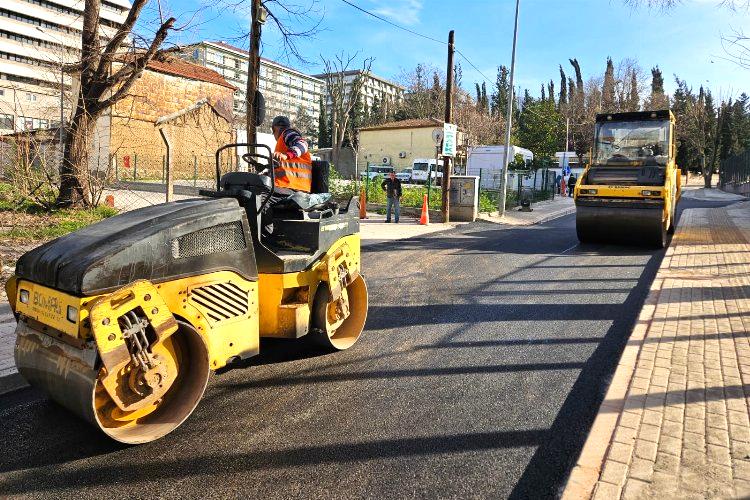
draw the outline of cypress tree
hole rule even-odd
[[[638,111],[640,108],[640,98],[638,90],[638,83],[636,71],[632,69],[631,76],[630,91],[627,104],[627,111]]]
[[[560,95],[559,102],[561,106],[567,104],[568,100],[567,87],[567,78],[565,73],[561,65],[559,65],[560,74],[561,78],[560,87]]]
[[[611,57],[608,57],[602,90],[602,111],[606,113],[615,112],[615,89],[614,66]]]

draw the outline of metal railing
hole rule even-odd
[[[723,190],[726,186],[734,189],[738,189],[744,184],[750,183],[750,148],[745,152],[722,161],[720,167],[720,172],[719,185]]]

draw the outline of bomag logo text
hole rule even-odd
[[[35,307],[43,310],[47,312],[52,312],[58,315],[62,315],[62,309],[60,303],[56,297],[50,297],[45,295],[38,292],[34,292],[33,303]]]

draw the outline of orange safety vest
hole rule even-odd
[[[274,169],[275,181],[275,186],[279,188],[285,188],[310,193],[312,188],[312,160],[309,151],[300,156],[289,160],[279,161],[279,165]],[[286,154],[289,150],[284,141],[282,133],[277,141],[275,152]]]

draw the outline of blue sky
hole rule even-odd
[[[733,29],[750,29],[750,13],[717,8],[718,0],[684,0],[683,5],[667,13],[624,7],[621,0],[521,0],[516,84],[538,94],[541,83],[552,79],[559,85],[558,65],[562,64],[568,74],[573,73],[567,58],[578,57],[585,77],[603,74],[607,55],[616,61],[634,57],[648,74],[651,67],[658,64],[663,71],[668,92],[674,88],[674,73],[695,87],[706,85],[717,95],[728,96],[750,91],[750,70],[745,70],[726,60],[721,37],[731,35]],[[323,19],[316,36],[298,42],[300,50],[311,63],[306,64],[294,59],[285,59],[278,33],[270,27],[264,31],[263,55],[310,73],[320,72],[320,56],[328,57],[340,51],[374,57],[373,72],[396,81],[403,71],[412,69],[419,63],[445,68],[446,46],[409,34],[363,14],[340,0],[317,0],[317,13],[311,13],[311,19]],[[510,63],[514,0],[350,0],[358,5],[415,31],[445,40],[450,29],[456,30],[456,45],[489,79],[494,79],[497,65]],[[225,40],[246,48],[247,40],[242,38],[249,18],[245,11],[217,5],[224,0],[162,0],[163,8],[184,23],[190,20],[190,27],[174,36],[174,43],[185,43],[202,39]],[[461,57],[464,86],[469,89],[485,79]],[[295,4],[308,5],[309,0],[290,0]]]

